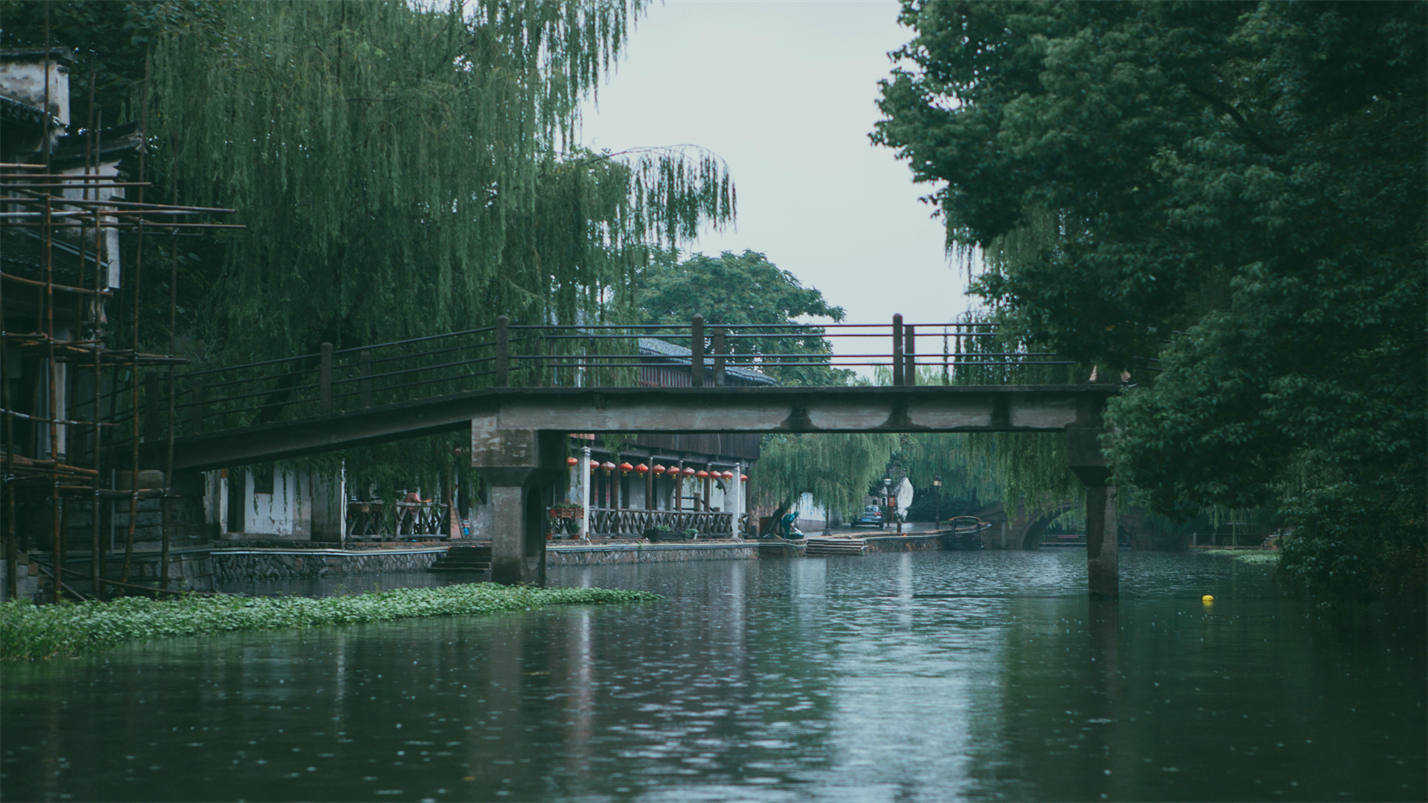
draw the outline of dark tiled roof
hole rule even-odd
[[[46,116],[44,110],[39,107],[16,100],[12,98],[0,95],[0,118],[8,123],[32,126],[38,128],[43,125]],[[58,120],[51,116],[51,126],[57,129],[62,127]]]
[[[46,257],[44,239],[32,230],[8,228],[0,232],[0,262],[5,273],[39,281],[44,281]],[[53,245],[54,282],[74,286],[79,280],[79,249],[56,238]],[[92,251],[85,250],[86,275],[93,279],[94,263]]]
[[[99,163],[116,162],[126,157],[139,153],[143,146],[144,141],[137,122],[131,122],[122,125],[99,129]],[[89,133],[82,131],[76,134],[60,136],[51,157],[51,166],[57,169],[83,165],[92,154]]]
[[[668,358],[669,362],[681,365],[691,365],[692,350],[659,339],[642,337],[639,341],[639,350],[642,355]],[[725,370],[727,375],[755,384],[763,384],[770,385],[777,384],[777,380],[758,370],[736,366],[728,365]],[[706,371],[710,369],[712,362],[706,362]]]

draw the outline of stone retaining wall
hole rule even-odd
[[[940,551],[946,549],[941,533],[932,535],[878,536],[864,538],[867,552],[899,552]]]
[[[643,543],[553,547],[547,548],[547,566],[575,566],[742,559],[755,559],[758,555],[758,546],[753,541],[703,544],[647,544]]]
[[[289,578],[378,574],[389,572],[425,571],[440,557],[446,553],[446,547],[383,552],[327,550],[214,550],[211,555],[214,580],[219,583],[241,580],[268,580]]]

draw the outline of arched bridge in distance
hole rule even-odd
[[[343,350],[324,343],[316,353],[260,363],[176,372],[166,382],[155,373],[114,395],[130,404],[115,417],[130,420],[143,437],[110,443],[113,459],[175,470],[205,470],[282,459],[441,433],[462,433],[474,467],[491,487],[493,579],[508,583],[541,582],[545,510],[550,489],[565,470],[568,433],[625,433],[1046,432],[1067,438],[1069,467],[1087,486],[1088,590],[1093,599],[1118,597],[1114,488],[1099,449],[1104,404],[1119,386],[1085,381],[1091,368],[1002,343],[993,324],[970,322],[907,326],[897,315],[890,324],[707,327],[697,315],[688,326],[511,325],[503,317],[492,327]],[[778,384],[771,376],[782,372],[844,370],[873,366],[890,373],[891,384],[876,386],[801,386]],[[847,338],[853,354],[812,353],[788,344],[811,337]],[[675,364],[688,379],[687,387],[660,386],[654,375]]]

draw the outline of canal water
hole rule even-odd
[[[1428,799],[1428,678],[1423,627],[1358,616],[1310,615],[1303,602],[1281,598],[1265,566],[1199,554],[1123,554],[1123,598],[1117,606],[1085,600],[1085,550],[925,554],[554,569],[551,583],[649,589],[667,597],[663,602],[620,608],[541,609],[496,617],[408,621],[316,631],[191,638],[127,647],[86,659],[3,667],[0,795],[4,800],[285,801],[295,800],[766,801],[1132,800],[1137,801],[1420,801]],[[394,578],[348,580],[350,591]]]

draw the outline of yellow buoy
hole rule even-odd
[[[1206,595],[1202,596],[1202,602],[1207,605],[1213,603],[1214,599],[1212,595]]]

